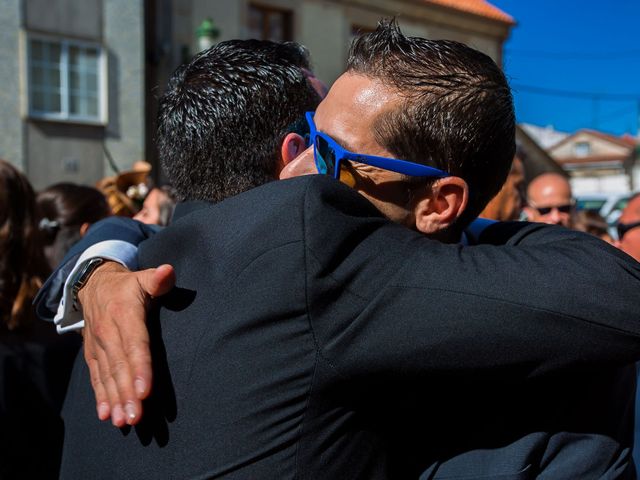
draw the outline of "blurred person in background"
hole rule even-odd
[[[161,226],[165,226],[170,223],[177,200],[175,192],[170,186],[164,186],[153,188],[146,197],[143,203],[142,209],[132,218],[146,224],[153,224]]]
[[[550,224],[561,225],[568,228],[573,228],[575,204],[572,194],[571,187],[567,179],[559,173],[545,173],[538,176],[531,181],[527,190],[527,204],[524,208],[525,213],[530,221]]]
[[[71,183],[58,183],[47,188],[39,193],[36,198],[41,218],[39,225],[43,237],[45,253],[50,266],[54,268],[60,263],[71,246],[77,242],[85,233],[90,225],[111,214],[109,206],[104,195],[95,188]]]
[[[614,243],[617,247],[638,261],[640,261],[640,193],[636,193],[629,200],[618,221],[617,228],[617,239]],[[636,391],[635,416],[635,429],[633,455],[636,466],[640,465],[640,391]],[[639,371],[638,364],[636,364],[636,370]]]
[[[141,208],[145,198],[151,189],[149,175],[152,168],[148,162],[140,161],[136,161],[130,170],[119,172],[116,175],[103,178],[96,183],[96,188],[103,193],[107,200],[110,208],[113,215],[131,217],[138,213]]]
[[[617,227],[618,237],[615,245],[636,260],[640,262],[640,192],[631,197],[627,205],[620,216]]]
[[[524,170],[522,160],[525,154],[518,147],[508,176],[502,188],[494,198],[489,203],[481,213],[479,217],[500,221],[511,221],[519,219],[522,211],[524,200],[524,190],[525,186],[524,179]]]
[[[63,402],[73,361],[80,344],[80,336],[58,336],[53,325],[37,319],[31,304],[34,296],[49,272],[37,223],[35,195],[26,177],[6,161],[0,160],[0,462],[0,479],[25,478],[52,479],[58,477],[64,428],[59,414]]]
[[[608,232],[608,225],[605,219],[597,212],[589,210],[581,210],[576,213],[574,219],[574,229],[585,232],[598,237],[608,243],[613,244],[614,240]]]

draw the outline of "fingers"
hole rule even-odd
[[[102,383],[106,390],[111,409],[112,424],[119,427],[125,424],[134,425],[140,420],[142,412],[141,403],[135,391],[134,382],[130,360],[125,349],[125,344],[118,328],[118,320],[114,317],[114,324],[107,328],[97,328],[95,337],[97,345],[96,352],[98,366]],[[130,330],[128,328],[126,334],[128,335]]]
[[[118,393],[117,387],[113,377],[110,372],[109,361],[105,354],[101,349],[96,352],[97,357],[97,361],[96,361],[101,383],[105,390],[109,404],[109,408],[111,417],[112,424],[117,427],[123,427],[126,423],[126,418]]]
[[[100,420],[106,420],[111,416],[112,422],[115,426],[122,427],[126,422],[126,417],[119,398],[117,387],[110,372],[109,362],[106,356],[102,350],[98,348],[96,343],[89,330],[86,330],[84,337],[85,342],[84,349],[85,359],[89,367],[91,383],[95,393],[97,413]]]
[[[132,376],[134,393],[137,399],[141,400],[145,398],[149,395],[152,382],[152,361],[150,351],[148,330],[145,321],[145,313],[142,308],[139,312],[132,312],[132,318],[128,319],[127,328],[127,335],[122,340],[124,351],[130,370]],[[121,396],[124,394],[120,388]]]
[[[123,338],[124,350],[130,365],[134,380],[134,388],[138,399],[142,400],[149,395],[152,381],[152,370],[148,331],[146,325],[146,312],[144,308],[148,303],[149,296],[159,296],[168,292],[175,285],[175,275],[172,265],[161,265],[160,267],[136,272],[142,301],[131,311],[127,320],[127,335]],[[124,324],[119,331],[124,331]]]
[[[110,417],[111,411],[107,392],[102,382],[99,365],[94,352],[89,352],[85,345],[84,354],[86,362],[89,368],[91,384],[95,394],[97,414],[100,420],[106,420]],[[87,338],[87,335],[85,335],[85,342]]]
[[[138,272],[138,281],[143,292],[154,297],[166,294],[175,284],[175,274],[172,265],[161,265],[160,267],[153,269],[149,269]]]

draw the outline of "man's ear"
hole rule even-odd
[[[281,163],[279,171],[288,164],[304,151],[307,148],[303,137],[295,133],[288,133],[282,141],[281,150]]]
[[[536,214],[537,212],[531,207],[527,205],[525,205],[522,209],[526,216],[528,221],[536,221]]]
[[[91,225],[90,223],[86,222],[80,226],[80,233],[81,237],[84,236]]]
[[[431,189],[427,189],[427,193],[415,202],[414,211],[416,226],[417,230],[426,234],[436,234],[450,227],[465,210],[468,202],[469,190],[466,181],[459,177],[452,176],[437,180],[432,185]]]

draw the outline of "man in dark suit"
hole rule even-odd
[[[485,57],[457,44],[406,39],[390,25],[356,45],[347,75],[338,86],[352,95],[329,95],[328,101],[347,107],[347,99],[374,104],[358,112],[367,129],[336,119],[342,145],[369,155],[336,170],[363,195],[322,175],[273,183],[184,215],[140,248],[142,267],[168,261],[175,266],[179,288],[163,299],[159,314],[150,319],[158,378],[142,423],[126,435],[94,420],[86,368],[80,360],[68,398],[69,423],[63,473],[68,476],[101,475],[108,477],[145,474],[186,477],[271,478],[415,478],[423,472],[431,478],[441,478],[448,460],[464,450],[468,472],[490,477],[521,472],[517,478],[540,473],[554,456],[563,457],[562,441],[553,441],[567,404],[557,408],[544,394],[539,398],[553,415],[500,416],[501,408],[522,397],[517,392],[571,369],[578,373],[595,364],[619,364],[638,358],[637,308],[632,300],[637,284],[637,268],[605,245],[576,233],[535,225],[490,226],[480,236],[484,247],[468,248],[436,242],[389,221],[379,212],[442,238],[458,234],[500,185],[478,183],[491,165],[503,179],[513,153],[513,115],[509,91],[499,70]],[[460,100],[463,107],[476,98],[479,115],[467,128],[436,109],[410,112],[417,117],[428,114],[449,136],[423,139],[444,144],[428,152],[432,165],[453,175],[423,182],[411,180],[404,173],[379,171],[364,162],[402,157],[417,165],[417,137],[398,138],[394,129],[405,120],[391,108],[402,106],[386,85],[358,67],[367,51],[402,56],[414,51],[432,68],[440,61],[455,72],[432,77],[435,98],[450,103],[458,95],[436,91],[466,81],[482,90]],[[179,94],[191,99],[201,65],[196,60],[165,97],[164,112],[183,123],[166,123],[175,130],[173,138],[194,139],[184,131],[192,126],[172,101]],[[215,178],[189,176],[189,158],[175,158],[184,197],[197,199],[216,191]],[[471,392],[499,426],[479,417],[459,432],[456,407],[468,406],[459,395]],[[519,457],[484,460],[480,451],[522,440]],[[590,284],[615,299],[616,308],[582,294],[582,286]],[[620,280],[616,287],[581,265],[584,257]],[[326,115],[335,106],[319,107],[315,123],[325,133],[330,127]],[[597,472],[623,471],[626,466],[602,461]],[[546,286],[533,299],[526,296],[538,278]],[[529,443],[525,434],[539,432],[543,435]],[[91,290],[82,290],[80,298],[85,304]],[[610,434],[608,423],[595,433]],[[509,237],[507,247],[491,247]],[[511,395],[492,396],[493,388]],[[556,288],[565,285],[561,303]],[[190,145],[176,144],[176,153]]]

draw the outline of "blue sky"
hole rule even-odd
[[[581,128],[592,128],[619,135],[625,133],[636,134],[638,126],[638,111],[640,100],[640,0],[488,0],[494,5],[513,16],[518,23],[505,45],[504,68],[513,88],[518,121],[544,126],[552,125],[558,130],[572,132]]]

